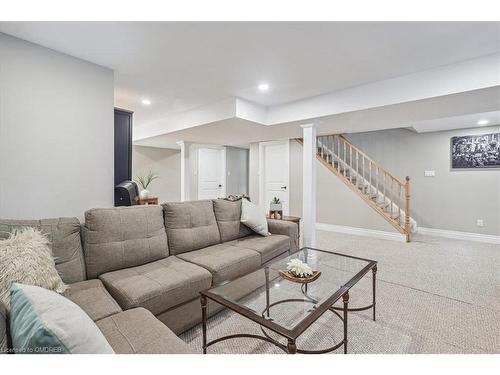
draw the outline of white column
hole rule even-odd
[[[317,183],[316,170],[316,127],[314,123],[310,124],[300,125],[303,129],[303,214],[303,245],[307,247],[315,247],[316,232],[315,228],[316,220],[316,187]]]
[[[180,141],[176,143],[181,147],[181,155],[180,159],[181,165],[181,201],[186,201],[190,200],[189,193],[189,151],[190,143],[184,141]]]

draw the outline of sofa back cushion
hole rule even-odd
[[[76,218],[57,218],[55,219],[27,220],[4,220],[0,219],[0,238],[6,239],[14,229],[19,229],[27,227],[31,227],[39,229],[42,233],[46,234],[49,241],[49,247],[55,260],[56,268],[63,281],[68,284],[86,280],[86,275],[80,233],[80,221]]]
[[[250,229],[241,223],[241,200],[235,201],[230,201],[222,199],[213,200],[214,212],[220,233],[222,243],[244,237],[252,233]]]
[[[88,278],[95,278],[102,274],[107,272],[140,265],[165,258],[169,255],[168,243],[165,231],[161,206],[140,206],[94,209],[85,212],[85,225],[82,233],[84,252]]]
[[[173,254],[178,254],[203,248],[215,244],[220,243],[220,235],[213,208],[213,202],[210,200],[201,200],[199,201],[163,203],[165,224],[169,245],[170,252]]]

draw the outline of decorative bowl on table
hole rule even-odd
[[[319,278],[322,272],[318,271],[312,271],[309,265],[296,258],[290,260],[287,264],[287,270],[280,270],[279,272],[280,276],[287,280],[292,282],[304,284],[312,282]]]
[[[296,283],[305,284],[310,283],[318,279],[322,272],[318,271],[313,271],[313,275],[306,277],[300,277],[294,276],[291,272],[287,271],[281,271],[280,269],[279,274],[280,276],[289,281]]]

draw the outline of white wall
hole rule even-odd
[[[138,175],[146,175],[151,171],[158,174],[159,178],[153,181],[148,189],[153,197],[158,197],[160,202],[181,201],[181,187],[180,180],[181,176],[180,169],[180,151],[174,149],[158,148],[133,145],[132,168],[133,177],[135,180]]]
[[[251,143],[249,151],[249,195],[252,202],[259,205],[259,143]]]
[[[82,217],[85,210],[94,207],[108,207],[113,205],[113,135],[113,71],[0,33],[0,218],[34,218],[68,216]]]

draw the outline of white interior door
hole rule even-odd
[[[225,196],[225,149],[205,148],[200,148],[198,151],[198,199],[213,199]]]
[[[260,203],[266,212],[269,210],[269,205],[275,196],[279,198],[282,203],[284,215],[289,215],[289,141],[281,142],[268,142],[261,144],[261,155],[263,159],[262,167],[261,171],[263,194],[260,194],[262,200]]]

